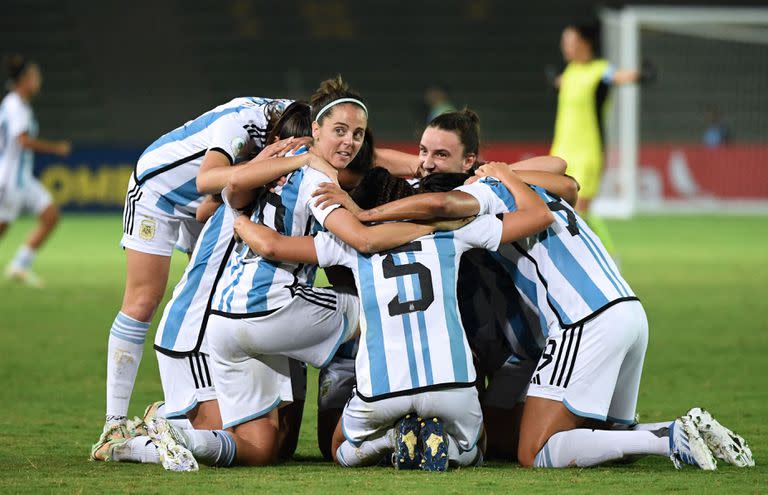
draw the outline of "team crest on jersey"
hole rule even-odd
[[[156,233],[157,222],[153,219],[143,219],[140,224],[139,233],[139,237],[143,240],[148,241],[153,239]]]
[[[231,150],[234,157],[238,157],[242,152],[245,147],[245,141],[242,137],[237,137],[232,140],[231,145]]]

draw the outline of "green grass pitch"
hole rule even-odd
[[[610,224],[618,245],[624,275],[645,303],[651,330],[639,403],[641,419],[661,421],[684,413],[690,407],[701,404],[750,441],[758,466],[742,471],[720,463],[718,471],[710,473],[689,469],[677,472],[666,458],[645,458],[632,465],[591,469],[525,470],[510,464],[490,463],[485,467],[444,473],[398,472],[382,468],[344,470],[321,461],[315,442],[316,372],[310,373],[310,389],[296,460],[280,467],[215,469],[202,467],[198,473],[166,473],[160,466],[87,462],[90,445],[99,435],[103,420],[107,334],[122,297],[125,258],[117,245],[121,229],[119,216],[68,216],[40,255],[35,268],[49,283],[44,291],[27,288],[0,281],[0,487],[2,493],[84,492],[213,493],[353,492],[358,493],[665,493],[768,493],[768,429],[764,420],[768,405],[768,229],[765,217],[645,217]],[[156,362],[149,338],[133,396],[131,414],[140,414],[146,404],[162,397]],[[27,220],[15,224],[0,244],[0,266],[4,267],[32,224]],[[183,269],[184,256],[174,256],[174,283]]]

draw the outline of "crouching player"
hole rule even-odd
[[[508,272],[529,309],[540,316],[546,344],[528,391],[521,424],[518,459],[525,466],[547,467],[592,466],[639,455],[659,455],[670,457],[676,468],[689,464],[707,470],[716,469],[713,453],[725,461],[738,466],[753,465],[752,455],[743,439],[721,425],[707,413],[695,408],[676,420],[644,425],[635,424],[635,411],[648,334],[647,320],[642,306],[595,235],[565,201],[540,189],[534,188],[554,215],[555,220],[546,231],[503,248],[496,256]],[[470,214],[497,214],[515,210],[518,206],[510,192],[517,179],[506,164],[486,164],[477,171],[483,179],[443,195],[421,195],[378,208],[376,212],[362,212],[357,216],[364,221],[398,220],[397,212],[408,211],[407,219],[427,219],[434,216],[461,217]]]
[[[446,470],[449,460],[459,466],[476,465],[482,460],[482,418],[471,351],[458,313],[457,272],[462,253],[474,247],[496,250],[500,244],[536,233],[552,222],[552,216],[545,204],[521,182],[514,190],[520,209],[501,220],[487,215],[455,231],[426,235],[398,248],[372,255],[359,253],[330,234],[320,233],[314,238],[287,238],[255,224],[252,249],[285,261],[318,262],[319,266],[348,266],[354,274],[362,309],[360,342],[355,364],[357,383],[355,394],[346,405],[331,446],[335,461],[343,466],[352,467],[376,464],[393,452],[394,465],[400,469]]]

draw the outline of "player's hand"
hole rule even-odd
[[[499,178],[503,175],[513,173],[509,165],[505,163],[501,162],[489,162],[479,167],[476,171],[475,174],[480,177],[485,177],[489,176]]]
[[[272,158],[285,156],[285,155],[293,146],[295,140],[294,136],[276,141],[264,147],[256,156],[253,160],[256,161],[260,161]]]
[[[276,188],[284,186],[287,181],[287,175],[279,178],[273,182],[269,188],[269,191],[274,193],[276,189]]]
[[[292,144],[287,150],[285,154],[294,153],[303,147],[307,147],[307,148],[311,145],[313,141],[312,137],[308,136],[303,136],[301,137],[295,137],[291,139],[293,139]]]
[[[308,165],[312,168],[324,174],[330,178],[334,183],[338,184],[338,173],[336,169],[331,165],[327,161],[315,154],[310,152],[308,154],[309,160]]]
[[[457,219],[436,219],[423,222],[425,225],[429,225],[433,227],[435,231],[450,231],[458,229],[472,222],[475,218],[475,216],[466,217]]]
[[[474,183],[481,178],[477,175],[472,175],[474,176],[470,176],[465,182],[464,185],[469,185]]]
[[[320,184],[316,190],[311,195],[316,198],[315,206],[324,209],[331,205],[338,204],[349,211],[356,215],[362,210],[359,207],[349,195],[349,194],[345,191],[337,184],[329,182],[325,182]]]
[[[71,153],[72,147],[71,142],[63,140],[55,142],[53,152],[57,155],[62,157],[66,157]]]

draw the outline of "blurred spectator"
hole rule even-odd
[[[430,122],[439,115],[456,110],[456,107],[449,101],[447,93],[442,87],[436,86],[432,86],[427,88],[424,95],[424,100],[428,107],[429,107],[426,122]]]
[[[720,112],[717,108],[711,108],[707,114],[707,118],[708,124],[703,134],[702,139],[703,143],[710,148],[714,148],[726,145],[730,140],[730,132],[729,130],[722,120]]]

